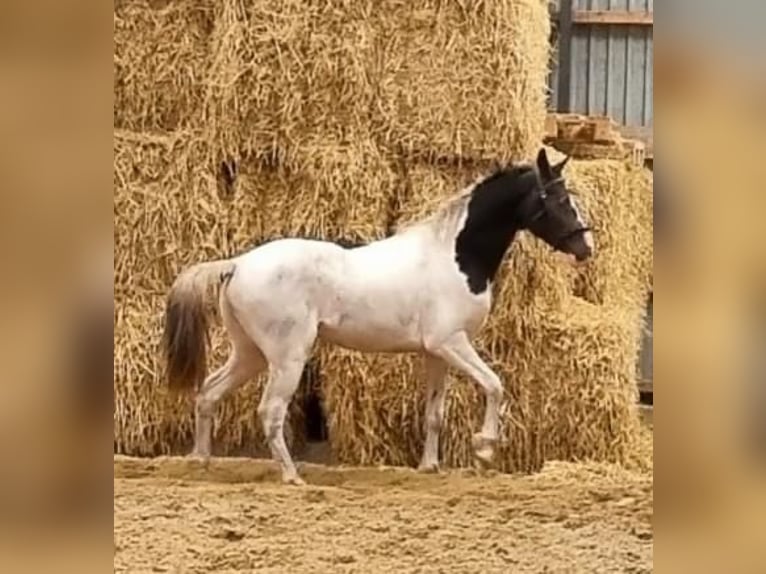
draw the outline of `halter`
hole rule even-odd
[[[554,249],[559,250],[562,245],[568,240],[576,235],[585,233],[591,231],[591,228],[587,226],[582,226],[571,231],[558,238],[552,245]],[[563,177],[558,177],[539,187],[538,189],[540,196],[543,201],[548,198],[547,190],[554,185],[565,182]],[[543,207],[530,218],[530,222],[534,222],[544,216],[547,210],[544,203]],[[561,198],[560,203],[564,202],[567,198]]]

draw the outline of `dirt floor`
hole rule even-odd
[[[268,462],[242,459],[214,459],[208,467],[179,458],[141,459],[114,457],[114,572],[257,572],[261,573],[376,572],[524,573],[529,572],[652,572],[653,539],[653,490],[651,473],[637,474],[609,466],[554,463],[535,476],[512,476],[466,470],[426,476],[407,469],[338,468],[303,463],[300,472],[310,485],[303,487],[282,486],[274,466]]]

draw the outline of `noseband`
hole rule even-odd
[[[564,244],[570,239],[575,236],[591,231],[590,227],[584,226],[565,234],[556,240],[553,244],[553,248],[560,251]]]
[[[582,226],[564,234],[555,241],[552,245],[555,250],[560,250],[564,243],[573,237],[591,231],[591,228],[586,226]],[[536,189],[539,193],[542,200],[544,201],[547,197],[547,190],[551,187],[564,181],[562,177],[554,179]],[[543,217],[547,211],[544,202],[543,207],[530,218],[530,222],[533,222]],[[560,204],[567,200],[567,197],[563,197],[560,201]]]

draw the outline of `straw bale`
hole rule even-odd
[[[200,121],[206,90],[205,84],[211,52],[211,34],[213,27],[216,3],[211,0],[185,0],[181,2],[161,2],[157,0],[124,0],[115,4],[114,15],[114,126],[123,129],[159,131],[185,128]]]
[[[643,312],[612,306],[598,306],[574,297],[564,308],[541,321],[534,336],[523,341],[527,349],[532,377],[527,384],[541,385],[543,392],[540,414],[542,448],[547,459],[576,460],[586,459],[634,465],[641,462],[639,453],[634,450],[639,446],[641,424],[638,410],[637,363],[640,347]]]
[[[235,0],[224,0],[214,36],[214,61],[210,78],[211,90],[209,120],[215,127],[217,145],[224,157],[273,157],[308,144],[320,137],[342,139],[366,132],[375,89],[375,79],[370,74],[370,64],[374,57],[374,33],[371,27],[371,15],[376,3],[366,0],[359,1],[309,2],[304,0],[256,1],[243,4]]]
[[[392,215],[392,206],[399,193],[399,180],[392,160],[382,153],[372,140],[361,139],[346,143],[326,140],[312,140],[292,150],[281,165],[263,166],[252,160],[241,165],[232,201],[233,244],[239,249],[253,246],[255,236],[265,240],[287,236],[365,242],[384,237],[387,232]]]
[[[277,156],[316,137],[328,136],[338,139],[370,136],[389,149],[430,156],[456,154],[514,158],[530,155],[542,139],[546,112],[546,81],[549,57],[549,18],[546,1],[538,0],[498,0],[466,3],[431,0],[415,3],[403,0],[334,0],[320,3],[299,0],[241,2],[225,0],[216,24],[207,113],[222,157]]]
[[[413,154],[503,158],[518,160],[533,154],[543,137],[546,112],[546,91],[550,54],[549,42],[550,22],[548,2],[540,0],[495,0],[479,2],[462,2],[387,0],[379,4],[377,25],[380,59],[379,102],[376,110],[379,115],[383,141]]]
[[[115,221],[115,294],[165,293],[180,270],[190,264],[219,257],[226,251],[228,206],[218,195],[215,177],[207,170],[203,159],[207,153],[208,146],[202,135],[192,132],[179,132],[161,135],[116,131],[114,139],[115,185],[114,211]]]
[[[653,256],[653,181],[651,171],[633,166],[626,162],[610,160],[598,161],[574,161],[567,172],[568,183],[578,196],[583,208],[589,215],[589,224],[593,227],[596,241],[596,257],[578,272],[576,294],[596,304],[613,304],[633,308],[643,308],[652,282]]]
[[[651,271],[651,239],[651,183],[644,174],[616,162],[574,162],[567,174],[571,186],[580,196],[586,216],[596,231],[597,253],[592,263],[580,272],[561,260],[547,245],[523,232],[518,238],[496,284],[493,311],[477,339],[477,349],[503,379],[508,400],[502,419],[498,466],[503,471],[534,471],[550,459],[610,461],[630,466],[648,465],[646,449],[642,447],[637,399],[636,372],[644,313],[643,305]],[[349,463],[415,464],[421,455],[423,441],[424,389],[417,357],[368,355],[336,349],[325,349],[322,358],[326,394],[330,415],[330,440],[339,459]],[[485,401],[474,383],[453,372],[446,405],[442,449],[443,462],[454,467],[473,464],[469,438],[480,426]],[[409,182],[402,212],[407,220],[422,215],[423,207],[449,195],[473,178],[473,170],[449,172],[426,166],[411,166],[407,175]]]

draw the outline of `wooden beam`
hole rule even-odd
[[[572,23],[576,25],[622,25],[645,26],[653,26],[653,12],[622,11],[600,10],[579,10],[572,13]]]

